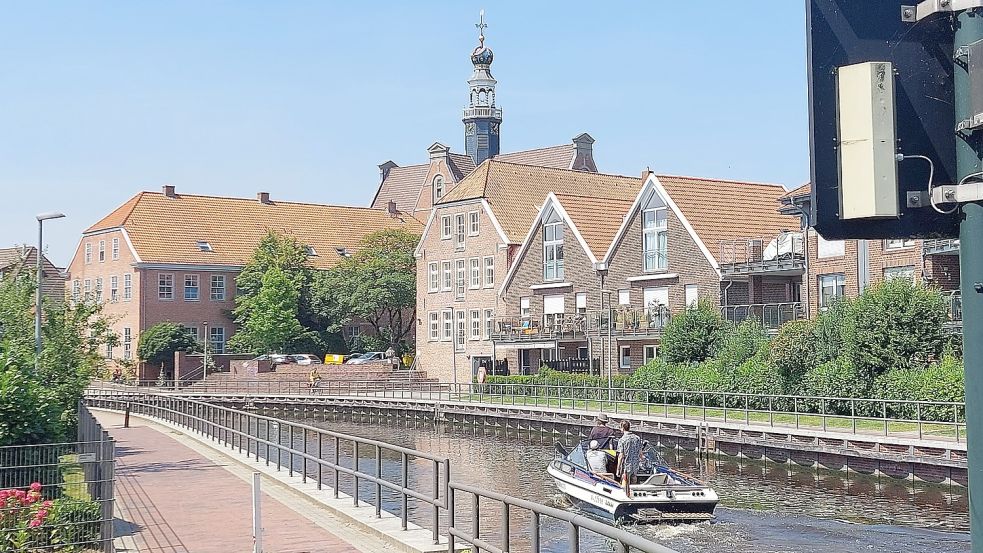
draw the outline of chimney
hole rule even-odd
[[[645,169],[641,171],[641,178],[643,181],[645,180],[653,173],[649,166],[645,168]]]
[[[175,185],[166,184],[162,186],[162,191],[165,196],[169,198],[176,198]]]
[[[271,204],[270,198],[270,194],[267,192],[257,192],[257,199],[259,203],[268,205]]]
[[[380,182],[384,181],[388,176],[392,168],[398,167],[398,165],[391,160],[379,165],[380,173]]]
[[[387,209],[388,213],[392,218],[398,215],[397,205],[395,200],[390,200],[388,203],[388,207]]]

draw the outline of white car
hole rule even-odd
[[[316,356],[308,354],[296,354],[290,356],[295,364],[300,365],[317,365],[322,364],[322,361]]]
[[[347,364],[364,364],[374,362],[380,362],[385,360],[385,352],[368,352],[351,358],[344,363]]]

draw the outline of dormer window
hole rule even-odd
[[[196,244],[199,250],[205,252],[212,252],[213,250],[211,244],[207,241],[199,240]]]
[[[444,194],[444,180],[442,175],[436,175],[433,179],[433,185],[434,201],[441,199]]]
[[[337,247],[336,250],[337,254],[342,257],[348,257],[351,255],[345,247]]]
[[[307,245],[305,247],[306,256],[313,257],[318,255],[317,252],[313,246]]]

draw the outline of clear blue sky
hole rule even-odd
[[[390,158],[402,165],[423,162],[429,144],[437,140],[463,152],[462,113],[479,8],[487,10],[487,44],[494,50],[498,105],[503,108],[502,149],[508,151],[563,143],[584,130],[596,137],[595,157],[602,172],[635,174],[648,165],[656,172],[777,182],[793,188],[808,179],[807,93],[803,1],[759,0],[745,10],[731,2],[529,2],[516,2],[116,2],[25,2],[5,5],[0,30],[0,244],[35,243],[37,212],[63,210],[69,218],[46,224],[46,244],[55,263],[68,264],[82,230],[139,191],[174,183],[179,192],[247,196],[263,190],[280,199],[365,206],[378,184],[378,164]]]

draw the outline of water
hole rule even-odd
[[[674,467],[704,479],[722,497],[715,521],[708,523],[634,526],[629,529],[682,553],[747,551],[758,553],[897,552],[922,553],[970,551],[968,506],[966,489],[811,469],[770,462],[751,462],[724,457],[702,462],[689,452],[664,451],[665,457]],[[337,419],[326,422],[303,420],[308,424],[442,455],[452,460],[453,480],[563,508],[570,508],[544,471],[553,454],[553,438],[544,434],[446,425],[436,428],[429,424],[361,422]],[[567,532],[564,524],[543,519],[544,551],[562,551]],[[495,543],[501,529],[500,508],[483,504],[480,519],[481,533]],[[529,515],[513,510],[510,522],[511,534],[518,538],[514,551],[528,550]],[[433,479],[432,466],[419,459],[411,467],[409,480],[423,490],[431,490]],[[410,519],[431,528],[432,507],[410,502]],[[585,532],[581,539],[582,551],[611,551],[609,543]],[[384,458],[383,474],[393,482],[400,481],[398,458]],[[457,497],[458,521],[472,521],[470,497]],[[375,452],[360,451],[360,468],[374,470]],[[386,510],[398,510],[399,501],[395,493],[383,492]],[[374,486],[362,484],[364,497],[372,498]],[[351,446],[339,448],[342,458],[351,458]],[[342,475],[342,490],[351,489],[351,480]],[[324,458],[330,458],[329,448],[323,450]]]

